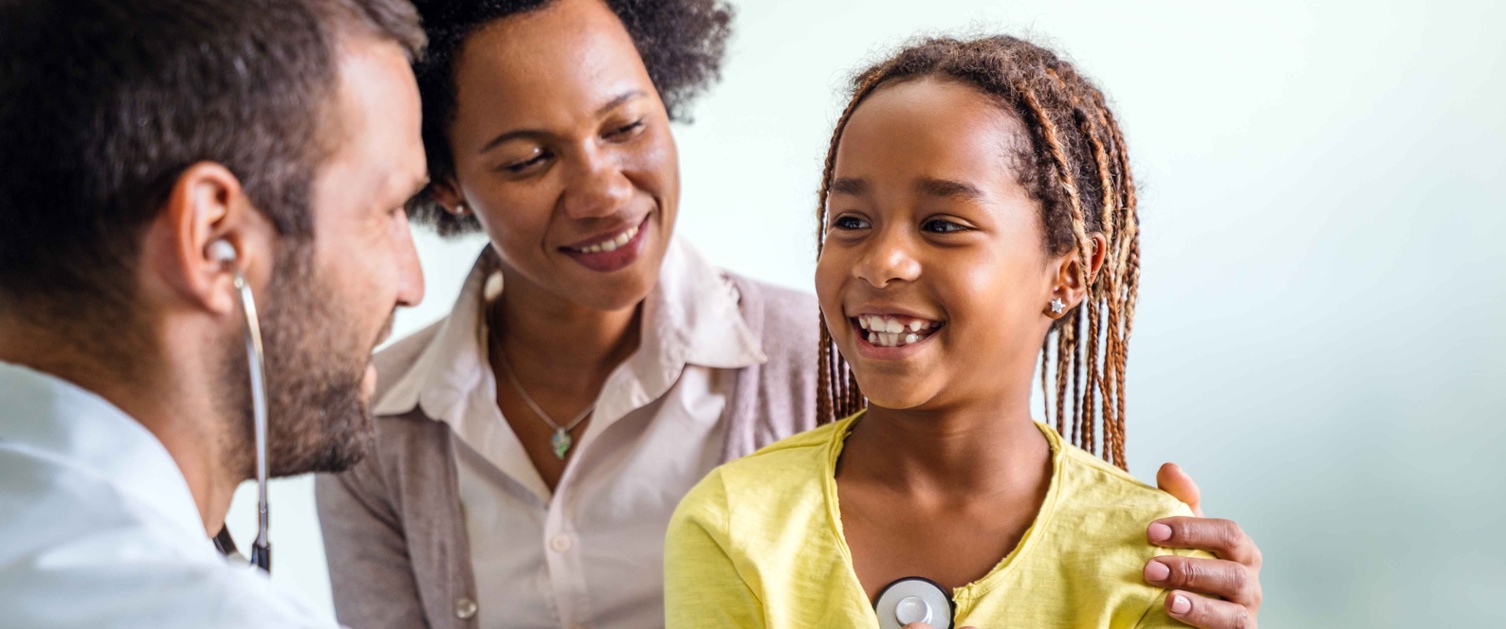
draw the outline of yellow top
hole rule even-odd
[[[860,414],[784,440],[714,470],[683,499],[670,522],[665,548],[666,616],[668,628],[753,627],[802,628],[877,627],[878,619],[853,569],[840,521],[834,470],[847,435]],[[1191,514],[1186,505],[1061,439],[1053,429],[1040,425],[1052,448],[1052,478],[1040,512],[1015,549],[984,577],[954,591],[956,626],[975,625],[982,629],[1062,627],[1184,627],[1163,610],[1164,590],[1142,582],[1144,562],[1159,554],[1209,556],[1201,552],[1159,549],[1146,541],[1145,529],[1154,518]]]

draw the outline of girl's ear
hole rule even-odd
[[[1053,288],[1053,292],[1044,312],[1053,319],[1060,318],[1083,301],[1102,267],[1107,251],[1107,239],[1100,233],[1089,234],[1089,241],[1093,249],[1088,258],[1087,284],[1083,283],[1083,271],[1078,246],[1060,256],[1051,264],[1055,266]]]

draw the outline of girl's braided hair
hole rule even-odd
[[[1057,256],[1076,250],[1083,285],[1090,287],[1084,303],[1057,321],[1046,336],[1041,355],[1041,382],[1049,419],[1053,397],[1056,430],[1075,444],[1089,451],[1101,454],[1107,460],[1124,469],[1124,392],[1127,343],[1131,334],[1140,274],[1136,192],[1121,131],[1100,90],[1070,64],[1051,51],[1016,37],[994,36],[975,39],[927,38],[858,74],[852,82],[852,98],[837,123],[828,149],[819,197],[818,253],[825,242],[829,188],[833,180],[838,144],[855,108],[882,85],[928,77],[960,81],[994,98],[1000,106],[1023,123],[1030,142],[1021,142],[1014,163],[1015,176],[1040,204],[1047,251]],[[867,404],[847,363],[836,350],[823,317],[821,324],[818,418],[823,423],[854,414]],[[1088,277],[1094,246],[1091,234],[1101,234],[1108,241],[1102,268],[1096,277]],[[1048,371],[1054,371],[1055,396],[1050,395]],[[1072,413],[1066,413],[1070,386]]]

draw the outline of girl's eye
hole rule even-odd
[[[925,222],[922,226],[923,230],[938,233],[950,233],[967,230],[967,227],[953,221],[942,219],[933,219]]]
[[[833,228],[841,230],[854,230],[866,228],[870,225],[865,220],[851,216],[843,216],[836,218],[833,222]]]
[[[530,159],[506,165],[505,169],[512,173],[521,173],[542,162],[549,157],[547,152],[541,151]]]
[[[608,133],[608,137],[615,138],[622,138],[629,137],[635,134],[644,127],[644,120],[641,118],[633,122],[615,129]]]

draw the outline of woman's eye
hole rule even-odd
[[[608,136],[614,138],[623,138],[635,134],[644,127],[644,119],[639,119],[635,121],[617,128],[611,131]]]
[[[833,228],[843,230],[851,230],[862,229],[868,227],[868,223],[862,219],[850,216],[837,217],[833,222]]]
[[[967,227],[953,221],[942,219],[932,219],[924,223],[922,227],[924,230],[937,233],[950,233],[967,230]]]
[[[534,166],[543,162],[549,155],[545,152],[540,152],[529,159],[522,161],[509,164],[505,166],[505,169],[513,173],[520,173]]]

